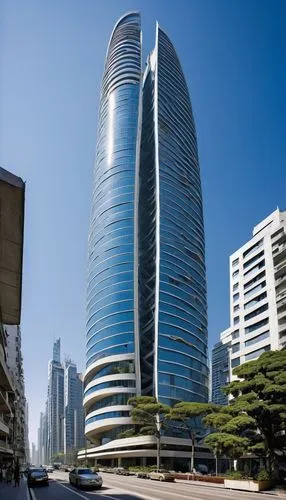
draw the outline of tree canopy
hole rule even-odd
[[[263,353],[257,360],[248,362],[234,369],[232,373],[239,378],[228,384],[224,390],[231,398],[228,406],[222,406],[218,413],[211,413],[204,418],[204,423],[216,431],[205,439],[205,443],[213,449],[218,455],[227,454],[235,458],[246,452],[250,452],[264,456],[269,473],[273,475],[275,467],[277,452],[285,450],[286,446],[285,428],[286,418],[286,351],[282,350]]]
[[[170,410],[169,406],[163,404],[157,401],[155,397],[149,396],[135,396],[128,399],[128,404],[132,406],[130,413],[133,423],[136,425],[137,433],[135,429],[133,434],[152,435],[156,435],[158,431],[158,425],[163,425],[164,417]]]

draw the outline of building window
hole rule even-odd
[[[245,341],[245,347],[249,347],[250,346],[266,339],[269,338],[269,331],[267,331],[260,334],[249,340]]]
[[[260,273],[252,279],[245,284],[244,287],[245,290],[251,286],[256,282],[263,278],[265,275],[265,271],[263,271]]]
[[[235,368],[235,367],[240,365],[240,358],[239,357],[232,360],[231,361],[231,367],[234,368]]]
[[[263,239],[262,239],[257,242],[257,243],[252,246],[247,250],[243,253],[243,257],[245,258],[246,257],[255,251],[262,246],[263,242]]]
[[[237,290],[239,285],[240,284],[236,283],[233,285],[233,291]]]
[[[250,353],[245,355],[245,361],[249,361],[249,360],[257,358],[262,354],[265,352],[271,351],[270,350],[270,345],[269,345],[260,349],[253,351]]]
[[[233,345],[232,348],[232,353],[235,353],[239,351],[240,349],[240,343],[237,343]]]
[[[244,306],[244,310],[245,309],[249,308],[255,305],[266,298],[267,296],[267,292],[265,292],[261,294],[254,299],[253,299],[245,304]]]
[[[237,276],[239,274],[239,270],[237,270],[233,272],[232,275],[233,278]]]
[[[265,260],[263,259],[262,261],[250,269],[246,272],[244,274],[245,277],[250,274],[252,274],[265,266]]]
[[[266,304],[260,307],[248,314],[244,317],[244,320],[247,321],[260,314],[268,310],[268,304]]]
[[[239,261],[239,258],[236,258],[232,263],[232,267],[236,267],[234,266],[238,265]]]
[[[261,282],[259,285],[258,285],[253,288],[244,294],[245,299],[246,298],[254,294],[266,286],[266,281]]]
[[[234,330],[236,331],[232,332],[232,340],[234,340],[238,338],[239,338],[239,330]]]
[[[239,298],[239,293],[237,293],[233,295],[233,300],[234,302],[238,300]]]
[[[263,249],[262,251],[257,254],[257,255],[253,257],[244,264],[243,267],[245,269],[261,258],[264,254],[264,253]]]
[[[237,317],[234,317],[233,324],[234,322],[234,325],[238,323],[239,323],[239,316],[235,316]]]
[[[268,324],[269,320],[270,319],[266,318],[253,324],[246,328],[245,329],[245,334],[251,333],[252,332],[258,329],[267,324]]]
[[[240,308],[240,306],[239,305],[235,305],[233,309],[234,312],[238,311]]]

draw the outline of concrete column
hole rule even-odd
[[[146,457],[141,457],[140,460],[140,466],[145,467],[146,465]]]

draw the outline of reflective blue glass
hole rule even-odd
[[[157,25],[155,50],[149,56],[144,76],[141,71],[141,38],[139,13],[129,13],[120,19],[113,30],[107,52],[101,94],[97,149],[94,171],[91,214],[88,248],[87,285],[86,362],[88,368],[85,379],[85,386],[107,375],[114,375],[114,380],[91,387],[85,392],[91,397],[86,404],[87,423],[117,415],[124,416],[122,412],[106,412],[100,416],[88,417],[93,410],[119,404],[126,404],[131,393],[104,394],[104,389],[129,387],[132,393],[153,395],[163,402],[173,404],[180,401],[208,401],[207,319],[204,226],[200,173],[195,126],[189,93],[180,63],[174,48],[166,34]],[[114,438],[125,427],[111,428],[103,434],[94,427],[92,434],[101,441]],[[136,381],[120,381],[122,373],[134,373]],[[98,390],[102,391],[100,401],[96,398]]]
[[[84,392],[84,397],[85,397],[100,390],[109,388],[114,387],[122,387],[127,388],[125,387],[130,387],[134,388],[136,384],[134,380],[114,380],[106,382],[105,382],[95,385],[97,386],[92,387]]]
[[[142,128],[140,148],[139,203],[139,288],[141,384],[143,393],[156,395],[159,399],[166,398],[190,401],[208,401],[207,322],[204,227],[200,174],[195,127],[190,99],[184,75],[174,47],[165,33],[157,26],[155,50],[149,58],[143,81],[143,99]],[[185,378],[178,375],[182,372]]]
[[[101,419],[116,418],[125,417],[125,418],[130,416],[130,412],[128,411],[114,411],[112,412],[106,412],[89,418],[85,421],[86,425],[90,424],[96,421],[103,420]]]

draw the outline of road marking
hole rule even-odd
[[[33,490],[31,489],[30,488],[30,493],[32,497],[32,500],[37,500],[36,496]]]
[[[30,498],[30,494],[29,489],[27,484],[26,486],[27,490],[26,488],[27,496],[27,500],[30,500],[31,496]]]
[[[57,484],[77,495],[85,500],[90,500],[88,497],[84,496],[75,490],[57,481]],[[94,494],[100,495],[102,497],[107,498],[110,500],[118,500],[118,498],[111,496],[107,495],[109,496],[103,494],[98,491],[95,493],[94,491]],[[158,500],[156,499],[151,499],[154,500]]]
[[[128,490],[120,488],[120,487],[112,485],[112,488],[119,491],[124,493],[125,495],[130,494],[128,495],[133,495],[133,494],[138,496],[138,494],[133,492],[133,491]],[[153,497],[144,495],[144,497],[140,497],[142,496],[138,497],[143,500],[158,500],[158,498]],[[108,498],[113,498],[115,497],[108,496]],[[118,498],[115,499],[118,500]],[[105,482],[104,484],[106,484]],[[137,485],[136,486],[137,488]],[[140,486],[139,487],[140,489]],[[144,489],[145,491],[145,488]]]

